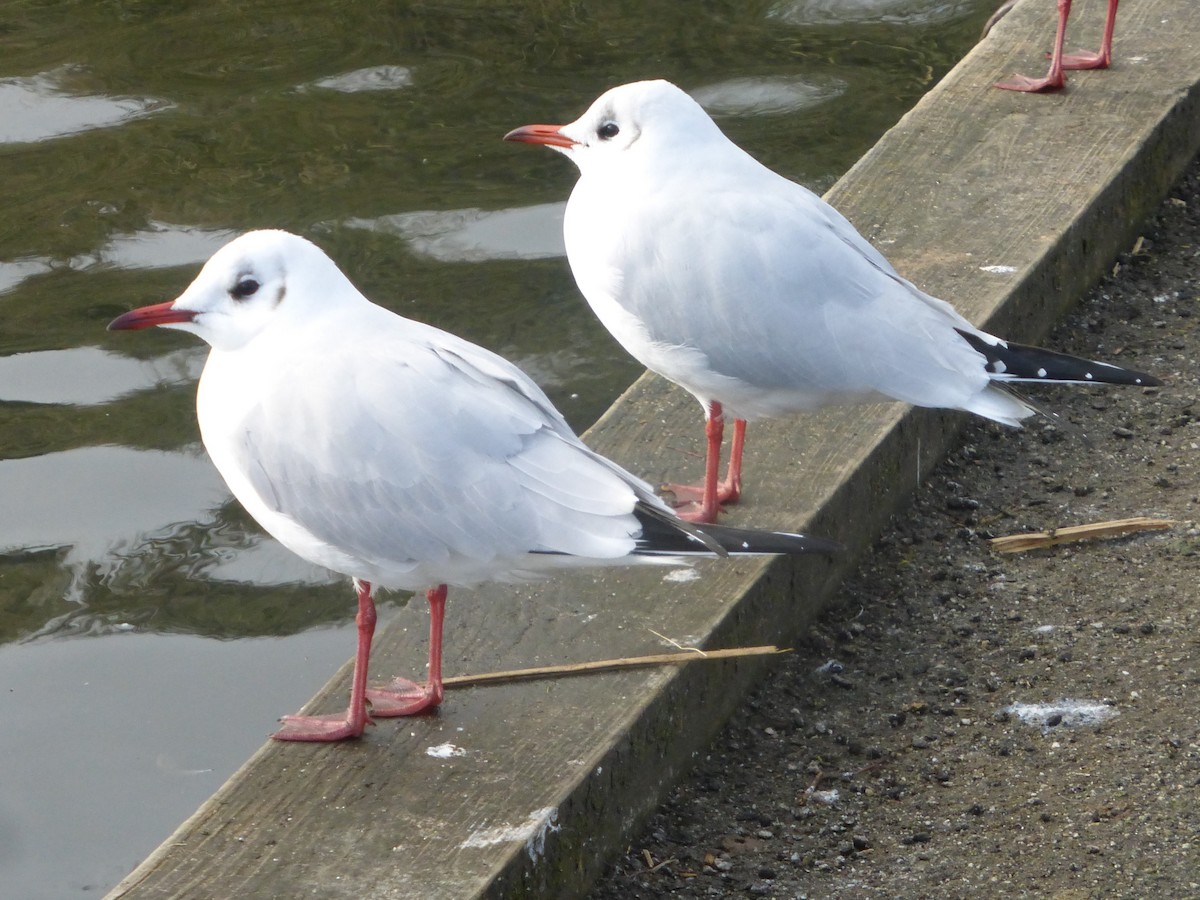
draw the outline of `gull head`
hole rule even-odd
[[[190,285],[176,300],[131,310],[109,323],[109,330],[128,330],[159,326],[193,332],[218,350],[237,350],[267,328],[313,319],[350,298],[362,298],[324,252],[306,239],[284,231],[262,230],[246,233],[222,247],[208,261]]]
[[[690,96],[669,81],[656,80],[630,83],[610,89],[599,97],[579,119],[566,125],[528,125],[509,131],[504,140],[544,145],[563,153],[575,162],[583,174],[639,161],[677,167],[681,158],[716,140],[723,144],[727,142],[714,122]]]

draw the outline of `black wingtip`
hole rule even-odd
[[[973,348],[984,356],[986,372],[997,381],[1044,382],[1090,383],[1146,387],[1160,386],[1164,383],[1153,375],[1108,363],[1091,360],[1041,348],[1010,342],[991,343],[979,335],[962,329],[955,329]]]
[[[831,555],[845,550],[844,545],[830,539],[800,533],[763,531],[716,525],[701,525],[699,529],[716,541],[731,555],[744,554],[784,554],[791,555],[812,554]]]
[[[665,555],[714,554],[718,555],[811,554],[833,554],[845,549],[843,545],[829,539],[798,533],[764,531],[717,525],[700,525],[684,522],[673,515],[646,504],[640,504],[634,511],[642,526],[642,533],[638,540],[637,552],[644,555]]]

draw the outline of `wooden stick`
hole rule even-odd
[[[996,537],[991,540],[992,549],[1002,553],[1012,553],[1048,547],[1064,543],[1119,536],[1134,533],[1169,529],[1175,521],[1142,517],[1129,518],[1054,529],[1049,531]]]
[[[682,652],[521,669],[471,675],[452,676],[443,679],[444,688],[464,687],[534,679],[597,673],[632,668],[685,664],[699,660],[712,660],[761,655],[773,655],[791,652],[774,646],[760,646],[715,650],[693,650]]]

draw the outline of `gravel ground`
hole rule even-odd
[[[1196,694],[1200,673],[1197,649],[1200,484],[1195,463],[1200,436],[1200,314],[1200,158],[1142,231],[1142,239],[1045,345],[1150,370],[1170,383],[1159,389],[1044,389],[1036,398],[1086,430],[1091,443],[1041,420],[1019,433],[977,420],[842,590],[840,602],[755,694],[594,890],[592,900],[746,895],[778,898],[1043,896],[1056,898],[1200,896],[1200,738]],[[1171,530],[1006,555],[991,550],[992,536],[1142,515],[1174,519]]]

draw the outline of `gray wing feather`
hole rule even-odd
[[[495,561],[498,569],[519,567],[528,553],[537,551],[612,559],[632,552],[638,527],[631,511],[645,486],[581,444],[538,387],[510,363],[475,346],[414,322],[402,335],[377,330],[352,342],[353,348],[324,359],[308,359],[298,352],[296,366],[305,368],[302,392],[288,387],[298,373],[278,372],[277,389],[267,391],[245,420],[243,469],[264,501],[318,538],[371,565],[396,568],[419,563],[452,563],[455,558]]]
[[[591,248],[609,246],[610,268],[623,276],[616,299],[643,322],[653,340],[701,349],[714,371],[768,389],[802,385],[815,391],[877,393],[925,405],[958,405],[988,382],[977,353],[956,335],[954,327],[976,330],[949,305],[923,293],[899,276],[886,260],[843,216],[808,190],[754,164],[755,178],[735,169],[726,177],[686,189],[703,195],[703,202],[678,203],[678,182],[627,202],[639,208],[636,216],[620,213],[624,239],[608,243],[595,237],[606,223],[577,223],[579,235]],[[763,191],[762,172],[774,176],[774,190]]]

